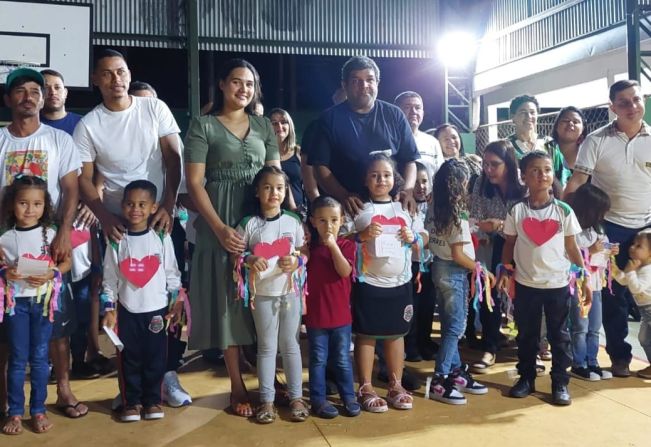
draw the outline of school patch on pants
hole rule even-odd
[[[159,315],[154,315],[156,316],[153,316],[149,325],[149,330],[153,333],[159,333],[164,328],[164,324],[163,317]]]

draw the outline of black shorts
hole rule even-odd
[[[412,284],[409,282],[401,286],[388,288],[377,287],[364,283],[355,283],[352,296],[353,324],[353,332],[358,335],[376,338],[396,338],[406,335],[409,331],[413,315]]]
[[[76,330],[77,323],[75,305],[70,283],[70,274],[65,274],[63,280],[63,286],[58,298],[58,310],[54,314],[54,319],[51,338],[52,340],[68,337]]]

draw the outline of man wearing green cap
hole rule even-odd
[[[81,167],[78,151],[70,135],[64,132],[41,123],[39,114],[44,105],[44,78],[40,73],[29,68],[20,68],[11,72],[6,78],[4,101],[12,114],[12,121],[7,127],[0,129],[0,189],[12,183],[15,177],[20,174],[37,176],[46,181],[53,204],[58,213],[59,230],[51,246],[51,256],[56,262],[70,256],[71,252],[70,236],[79,198],[77,177]],[[70,388],[68,378],[69,348],[67,336],[53,341],[50,345],[51,354],[57,376],[57,406],[64,408],[72,407],[75,411],[73,416],[66,411],[66,415],[78,417],[86,413],[89,409],[77,401]],[[0,371],[4,371],[6,359],[0,352]],[[55,316],[60,317],[63,312],[57,312]],[[0,346],[2,335],[0,330]]]

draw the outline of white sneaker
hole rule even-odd
[[[192,402],[191,396],[183,389],[179,381],[178,374],[174,371],[168,371],[164,376],[163,380],[162,395],[163,400],[167,402],[170,407],[178,407],[190,405]]]

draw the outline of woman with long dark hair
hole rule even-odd
[[[192,119],[185,142],[186,175],[188,191],[200,215],[196,223],[196,246],[193,256],[190,295],[194,315],[189,348],[203,350],[213,348],[222,348],[231,384],[231,407],[235,414],[249,418],[253,413],[239,367],[239,346],[255,343],[254,330],[250,309],[237,300],[229,255],[240,255],[245,249],[244,241],[234,228],[244,216],[250,214],[251,183],[255,175],[265,164],[280,167],[277,143],[270,121],[266,118],[254,115],[254,107],[261,95],[259,75],[253,65],[242,59],[232,59],[224,64],[220,72],[215,113]]]
[[[504,220],[510,207],[524,196],[524,189],[519,180],[515,150],[512,144],[507,140],[498,140],[488,144],[484,150],[483,163],[483,172],[473,186],[470,196],[470,218],[477,222],[477,226],[480,232],[485,235],[486,245],[482,251],[485,255],[484,261],[494,273],[500,261],[504,242],[503,228]],[[480,311],[480,319],[482,326],[482,348],[484,352],[481,360],[473,365],[473,370],[478,373],[484,372],[494,364],[499,341],[501,321],[500,300],[497,293],[493,293],[494,304],[491,312],[485,299],[481,304]]]

